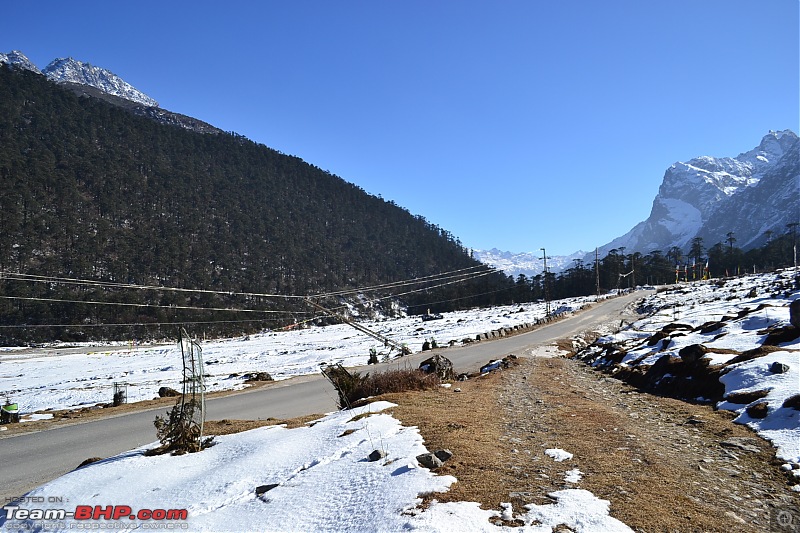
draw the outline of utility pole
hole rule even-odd
[[[596,282],[596,294],[599,298],[600,292],[600,285],[599,262],[599,252],[597,246],[596,248],[595,258]]]
[[[547,270],[546,253],[545,248],[540,248],[543,252],[544,267],[543,276],[544,294],[546,306],[546,317],[549,318],[551,313],[549,293],[548,285],[547,280]]]

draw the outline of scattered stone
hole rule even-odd
[[[749,444],[755,440],[744,437],[732,437],[728,439],[719,443],[724,447],[736,448],[741,450],[750,452],[757,453],[761,450],[756,446]]]
[[[368,457],[369,461],[374,462],[379,460],[385,457],[386,456],[386,452],[382,450],[373,450]]]
[[[762,419],[766,417],[768,413],[768,402],[759,402],[749,406],[746,409],[747,414],[752,418],[758,419]]]
[[[457,388],[459,387],[455,388],[452,390],[455,392],[462,392],[461,388]]]
[[[788,372],[790,367],[788,365],[775,361],[777,362],[773,362],[769,369],[771,373],[780,374]]]
[[[279,486],[279,484],[267,484],[256,487],[255,492],[256,496],[260,496],[269,491]]]
[[[420,465],[426,468],[431,469],[435,469],[441,467],[444,463],[437,457],[432,453],[427,453],[416,456],[416,458]]]
[[[796,410],[800,410],[800,394],[796,394],[788,398],[783,402],[782,407],[787,408],[792,408]]]
[[[158,394],[160,398],[167,397],[176,397],[182,394],[176,390],[169,387],[162,387],[158,389]]]

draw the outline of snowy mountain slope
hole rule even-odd
[[[600,248],[602,256],[612,249],[624,247],[627,253],[636,251],[647,253],[656,249],[664,251],[674,246],[686,250],[693,237],[702,236],[707,247],[724,240],[726,233],[733,231],[741,247],[753,246],[766,229],[783,231],[786,224],[797,221],[800,198],[798,194],[798,136],[786,129],[781,132],[771,132],[764,137],[759,146],[734,158],[717,158],[705,156],[673,164],[666,172],[648,219],[635,226],[631,231]]]
[[[94,87],[106,93],[126,99],[150,107],[158,107],[158,102],[138,90],[118,76],[107,70],[70,58],[58,58],[49,64],[42,72],[49,79],[57,83],[72,83]]]
[[[765,244],[765,232],[784,233],[787,224],[800,221],[800,140],[794,132],[786,130],[766,134],[757,147],[734,158],[701,156],[686,162],[677,162],[667,169],[648,218],[637,225],[624,235],[599,248],[600,257],[607,255],[610,250],[624,248],[626,253],[640,252],[646,254],[654,250],[665,252],[675,246],[687,252],[692,239],[701,236],[706,248],[725,241],[728,232],[733,232],[738,246],[745,249]],[[520,275],[533,276],[542,273],[543,262],[538,252],[513,253],[495,250],[474,250],[474,256],[482,262],[495,267],[514,277]],[[573,255],[548,257],[548,270],[558,272],[569,269],[577,258],[592,263],[595,253],[577,252]]]
[[[539,252],[527,252],[515,253],[502,251],[494,248],[490,250],[473,250],[474,257],[483,263],[487,264],[501,270],[506,274],[515,277],[521,274],[531,277],[542,273],[544,269],[544,262]],[[572,267],[574,259],[581,259],[587,253],[580,251],[567,256],[547,256],[547,266],[549,271],[556,273]]]
[[[765,232],[769,230],[779,234],[784,232],[786,224],[793,222],[800,222],[800,141],[796,140],[776,164],[764,173],[757,184],[738,194],[733,196],[717,209],[698,233],[708,245],[721,241],[720,237],[731,231],[735,232],[738,247],[747,248],[763,244],[766,239]]]
[[[0,64],[7,64],[14,68],[20,68],[34,72],[41,75],[43,73],[20,51],[15,50],[7,54],[0,53]]]

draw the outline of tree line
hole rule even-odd
[[[735,246],[735,233],[729,232],[725,240],[706,248],[701,237],[693,238],[687,251],[675,246],[666,251],[654,250],[646,254],[638,252],[626,254],[623,247],[611,250],[603,257],[589,263],[577,258],[572,266],[557,274],[549,272],[529,277],[521,273],[516,279],[514,292],[518,301],[541,300],[545,298],[545,287],[552,299],[589,295],[598,292],[605,293],[611,290],[632,288],[643,285],[662,285],[671,283],[742,275],[748,273],[769,271],[793,266],[798,238],[798,223],[787,224],[783,234],[772,230],[765,233],[766,242],[763,246],[745,251]]]

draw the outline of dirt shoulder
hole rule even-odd
[[[446,389],[385,397],[398,404],[393,413],[406,425],[418,426],[428,449],[448,448],[455,454],[439,471],[459,479],[449,492],[429,496],[439,501],[477,501],[486,509],[499,509],[500,502],[511,502],[516,510],[523,511],[525,504],[550,502],[546,494],[565,488],[584,488],[611,502],[611,514],[637,531],[779,531],[778,513],[800,509],[800,495],[788,490],[787,478],[780,470],[771,446],[745,427],[733,423],[729,414],[704,406],[642,393],[569,358],[521,358],[517,366]],[[574,454],[572,459],[557,463],[543,451],[556,447]],[[584,476],[578,483],[566,482],[564,473],[577,467]]]

